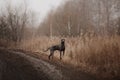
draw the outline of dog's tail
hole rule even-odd
[[[46,52],[51,48],[47,48],[48,49],[43,51]]]

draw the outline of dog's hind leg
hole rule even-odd
[[[49,61],[51,56],[52,56],[50,52],[50,55],[48,57]]]
[[[50,55],[48,57],[50,61],[50,57],[54,55],[52,54],[55,52],[51,51],[50,50]]]
[[[52,60],[54,57],[54,52],[52,55]]]

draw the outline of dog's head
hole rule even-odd
[[[65,43],[65,39],[61,39],[61,44],[64,44]]]

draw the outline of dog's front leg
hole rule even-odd
[[[65,53],[65,49],[63,52],[63,57]]]
[[[61,50],[60,53],[60,61],[62,59],[61,54]]]

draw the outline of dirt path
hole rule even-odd
[[[55,61],[51,62],[40,57],[37,57],[26,54],[22,52],[9,50],[10,51],[0,50],[0,64],[1,62],[0,66],[3,66],[1,67],[0,68],[0,70],[4,70],[5,68],[5,71],[0,71],[1,75],[0,80],[12,80],[10,79],[15,80],[94,80],[96,79],[92,76],[90,76],[90,75],[77,70],[71,67],[69,67],[65,65],[60,62]],[[14,77],[4,78],[9,75],[10,75],[12,74],[11,73],[15,75],[12,75]],[[5,64],[7,64],[7,68],[6,66]]]
[[[18,54],[20,56],[26,58],[30,63],[31,61],[31,63],[35,69],[39,72],[44,72],[42,73],[46,75],[43,75],[49,77],[49,79],[56,80],[62,80],[63,78],[63,76],[60,70],[57,70],[55,66],[49,63],[44,61],[45,60],[38,59],[25,54],[20,52],[13,52],[14,54]]]

